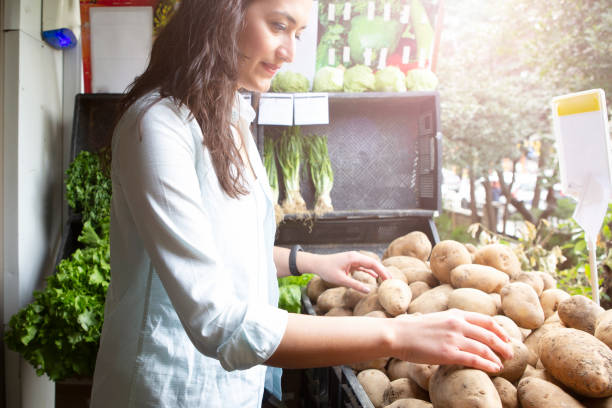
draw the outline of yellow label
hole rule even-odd
[[[600,106],[598,93],[587,93],[589,94],[576,95],[557,101],[557,110],[559,116],[563,116],[587,112],[600,111]]]

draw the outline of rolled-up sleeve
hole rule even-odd
[[[287,313],[267,303],[268,299],[250,300],[236,294],[233,271],[227,270],[216,243],[213,222],[219,222],[206,204],[201,190],[195,163],[197,149],[204,149],[193,135],[188,119],[166,99],[154,105],[139,118],[119,125],[113,152],[113,169],[139,235],[155,269],[187,334],[196,348],[205,355],[217,359],[226,370],[245,369],[264,362],[273,354],[281,340],[287,324]]]

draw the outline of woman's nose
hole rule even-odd
[[[288,63],[292,62],[294,57],[295,51],[295,40],[289,38],[279,46],[277,50],[277,56],[283,61]]]

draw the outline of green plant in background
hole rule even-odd
[[[56,273],[47,278],[44,290],[34,292],[32,302],[11,317],[4,339],[8,348],[20,353],[36,370],[38,375],[46,374],[53,380],[93,375],[103,319],[105,298],[110,279],[110,246],[109,241],[111,181],[103,165],[105,152],[99,154],[82,151],[73,161],[67,170],[66,185],[68,202],[75,212],[82,214],[83,227],[77,240],[84,246],[59,263]]]
[[[279,298],[278,307],[293,313],[300,313],[301,309],[301,294],[302,288],[307,286],[308,283],[314,275],[310,274],[305,274],[298,276],[289,276],[281,278],[278,278],[279,292]]]
[[[314,212],[318,215],[333,211],[333,207],[331,197],[331,191],[333,187],[334,175],[328,151],[327,136],[317,135],[312,135],[305,139],[308,150],[308,159],[310,171],[315,190],[315,201]]]
[[[300,126],[293,126],[286,129],[278,141],[276,153],[281,168],[285,190],[285,198],[282,205],[284,212],[288,214],[302,214],[307,212],[306,204],[300,192],[300,167],[305,152],[304,150],[302,134]]]
[[[54,381],[77,376],[89,376],[93,374],[103,319],[105,297],[110,279],[110,250],[108,235],[101,237],[96,234],[88,220],[87,225],[78,240],[89,244],[83,249],[78,249],[68,258],[61,261],[55,274],[47,278],[47,285],[43,291],[34,291],[34,301],[10,318],[9,326],[4,338],[8,348],[20,353],[36,370],[38,375],[45,373]]]
[[[494,243],[499,243],[511,246],[521,263],[522,270],[527,271],[532,271],[534,270],[549,273],[555,278],[557,273],[557,265],[566,260],[560,247],[556,246],[549,247],[547,244],[551,237],[556,232],[547,221],[543,220],[539,222],[537,227],[529,222],[525,222],[523,227],[519,231],[518,238],[511,238],[491,231],[479,223],[473,224],[468,227],[468,232],[483,245]]]
[[[582,294],[592,298],[592,292],[590,287],[591,271],[587,246],[584,231],[573,219],[569,219],[559,227],[569,232],[570,238],[568,242],[562,246],[563,250],[572,261],[571,266],[560,271],[559,287],[572,294]],[[600,270],[606,272],[612,270],[612,233],[611,229],[612,221],[612,204],[610,204],[603,221],[603,225],[597,240],[596,249],[596,262]],[[608,291],[608,286],[605,281],[605,273],[599,273],[600,299],[608,304],[611,300]]]
[[[81,214],[83,222],[90,221],[96,231],[101,232],[101,225],[108,221],[110,214],[110,202],[112,190],[112,184],[109,176],[102,165],[103,159],[100,154],[82,151],[75,158],[69,166],[66,172],[66,194],[67,202],[74,211]]]
[[[463,243],[469,243],[476,244],[477,240],[468,232],[465,225],[455,225],[453,221],[452,216],[449,212],[443,211],[434,220],[438,232],[441,240],[454,240]]]

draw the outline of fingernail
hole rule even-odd
[[[370,291],[371,291],[369,287],[365,286],[363,288],[365,293],[370,293]]]

